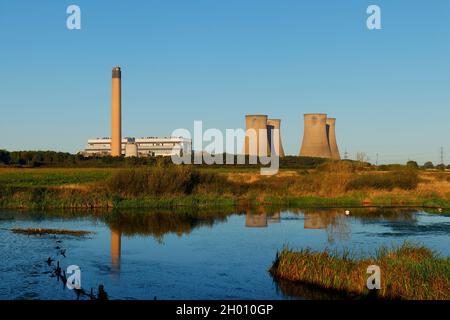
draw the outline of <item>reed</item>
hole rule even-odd
[[[427,248],[406,243],[399,247],[390,249],[384,247],[379,249],[375,255],[367,258],[357,258],[350,252],[339,253],[329,251],[319,252],[314,252],[309,249],[304,249],[296,252],[286,248],[276,255],[276,259],[269,271],[275,278],[314,286],[321,289],[339,292],[348,296],[367,297],[373,293],[367,289],[367,266],[376,265],[381,268],[381,289],[375,291],[378,298],[387,299],[432,300],[450,300],[450,258],[440,257]]]

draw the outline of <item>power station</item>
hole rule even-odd
[[[340,156],[337,144],[335,130],[335,126],[336,118],[327,118],[327,114],[319,113],[315,113],[313,114],[304,114],[304,132],[302,144],[299,155],[305,157],[312,157],[336,159],[340,159]]]
[[[262,157],[270,155],[272,152],[281,157],[285,156],[281,138],[281,119],[268,119],[268,115],[245,115],[246,131],[243,154],[245,155]],[[274,130],[278,130],[278,137],[273,136]]]
[[[80,153],[86,156],[109,156],[117,157],[121,156],[130,157],[144,157],[181,155],[193,152],[191,139],[187,139],[182,137],[166,137],[126,138],[122,138],[122,134],[121,113],[122,109],[121,102],[121,68],[117,66],[112,69],[112,89],[111,112],[111,137],[93,139],[89,139],[85,150]]]
[[[192,140],[181,137],[168,137],[164,138],[152,137],[138,139],[134,138],[122,138],[121,109],[121,68],[117,66],[112,69],[111,133],[111,138],[100,138],[88,140],[88,144],[83,154],[87,156],[105,156],[110,155],[116,157],[122,156],[129,157],[141,157],[183,155],[192,152]],[[336,118],[329,118],[325,113],[310,113],[304,115],[304,134],[299,156],[306,157],[314,157],[341,160],[340,154],[336,138]],[[246,130],[243,151],[243,155],[261,157],[276,155],[286,157],[281,136],[281,119],[269,119],[266,114],[245,115]]]

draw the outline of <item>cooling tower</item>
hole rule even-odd
[[[267,115],[246,115],[246,133],[244,145],[244,155],[255,156],[268,156],[270,153],[270,147],[268,142],[267,127]]]
[[[111,146],[111,155],[115,157],[121,156],[121,71],[120,67],[115,67],[112,71],[112,123]]]
[[[269,119],[267,122],[267,126],[270,138],[269,141],[272,141],[272,139],[271,129],[277,129],[279,134],[278,137],[277,141],[275,141],[271,142],[270,146],[268,147],[272,148],[273,146],[273,151],[277,153],[279,157],[285,157],[284,149],[282,144],[281,133],[281,128],[280,130],[281,124],[281,120],[279,119]],[[279,150],[279,152],[276,151]]]
[[[300,156],[308,157],[331,158],[331,153],[328,141],[327,132],[327,125],[326,127],[327,115],[325,114],[304,114],[304,133],[302,145],[300,152]]]
[[[327,134],[331,153],[331,157],[336,160],[340,160],[341,159],[336,139],[335,127],[336,119],[334,118],[327,118],[327,123],[326,121],[327,127]]]

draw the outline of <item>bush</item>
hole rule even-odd
[[[406,165],[407,168],[414,169],[419,169],[418,163],[415,161],[408,161]]]
[[[0,164],[5,164],[5,165],[9,164],[10,160],[11,160],[10,155],[10,153],[8,151],[4,150],[0,150]]]
[[[423,166],[424,169],[434,169],[434,166],[432,162],[430,161],[426,162],[425,162]]]
[[[205,173],[195,170],[191,166],[169,165],[160,162],[155,166],[145,168],[125,169],[120,171],[111,177],[106,183],[106,187],[109,192],[113,194],[133,197],[151,195],[149,196],[172,195],[188,195],[197,192],[208,193],[212,192],[223,193],[227,191],[232,193],[236,192],[240,192],[239,186],[227,180],[225,177],[215,173]]]
[[[391,190],[395,188],[406,190],[412,190],[416,188],[419,182],[419,178],[416,172],[409,170],[403,170],[401,171],[391,172],[384,174],[369,174],[360,176],[349,181],[346,188],[348,190],[374,189],[379,190]]]

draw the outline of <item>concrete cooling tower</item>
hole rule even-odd
[[[111,146],[111,156],[117,157],[121,156],[122,152],[121,147],[121,71],[120,67],[116,67],[112,69],[112,123]]]
[[[267,125],[267,115],[246,115],[246,132],[244,146],[244,155],[255,156],[268,156],[270,153],[270,146],[268,142]]]
[[[327,129],[327,133],[331,155],[332,159],[336,160],[340,160],[341,158],[336,139],[335,127],[336,119],[334,118],[327,118],[326,125]]]
[[[302,145],[300,152],[300,156],[308,157],[331,158],[331,152],[328,140],[327,131],[327,114],[304,114],[304,133]]]
[[[267,121],[267,125],[269,136],[269,141],[273,140],[271,130],[273,129],[277,129],[279,134],[277,141],[273,141],[269,147],[274,150],[271,150],[276,153],[277,153],[279,157],[285,157],[285,154],[284,149],[282,144],[281,133],[280,126],[281,128],[281,120],[279,119],[270,119]]]

